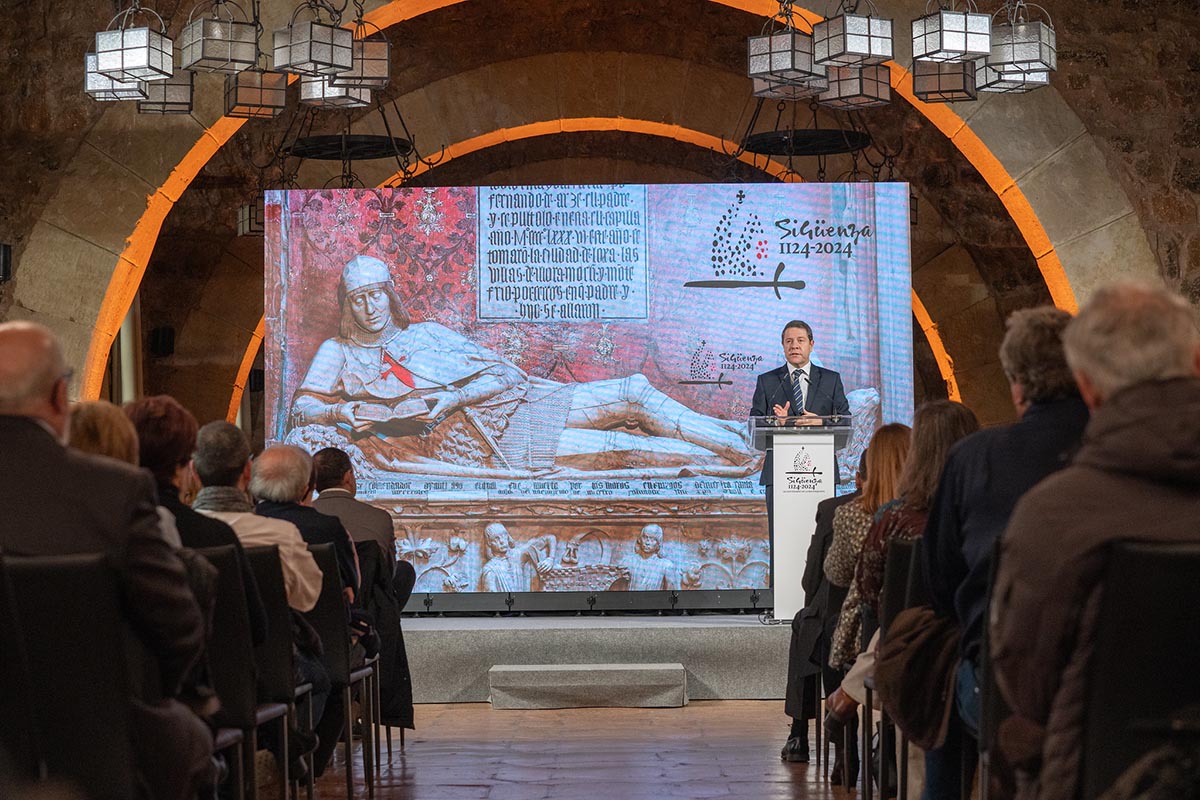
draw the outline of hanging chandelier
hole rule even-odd
[[[193,106],[194,72],[225,73],[224,114],[240,118],[271,118],[279,115],[286,107],[289,76],[300,77],[300,102],[314,107],[332,109],[362,108],[372,105],[372,93],[387,86],[390,79],[390,46],[382,30],[365,20],[364,0],[353,0],[356,16],[354,25],[342,26],[342,15],[348,0],[337,6],[329,0],[305,0],[296,6],[286,26],[272,32],[270,59],[262,49],[263,31],[259,0],[250,0],[249,14],[234,0],[204,0],[191,11],[180,35],[177,68],[174,41],[167,36],[163,17],[135,0],[96,35],[94,51],[85,54],[84,91],[98,101],[138,100],[138,112],[154,114],[189,113]]]
[[[981,13],[973,0],[928,0],[924,14],[911,22],[913,63],[911,69],[913,94],[923,102],[958,102],[975,100],[980,92],[1023,93],[1049,84],[1051,73],[1057,70],[1057,35],[1046,10],[1023,0],[1006,0],[994,14]],[[748,39],[748,71],[754,97],[796,102],[814,97],[819,104],[839,110],[863,109],[889,104],[891,77],[887,62],[894,56],[893,21],[879,16],[873,0],[841,0],[828,17],[814,24],[810,35],[798,27],[794,0],[778,0],[779,11],[768,20],[762,34]]]

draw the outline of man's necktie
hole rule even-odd
[[[792,371],[793,398],[794,402],[791,414],[797,416],[803,414],[805,401],[803,371],[798,369]]]

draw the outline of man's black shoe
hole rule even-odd
[[[792,763],[809,763],[809,746],[806,738],[798,737],[793,737],[788,739],[781,751],[781,760]]]

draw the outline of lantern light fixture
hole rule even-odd
[[[166,115],[171,114],[187,114],[192,111],[194,94],[194,72],[182,69],[176,69],[172,77],[162,81],[149,82],[145,84],[147,95],[146,99],[138,102],[137,107],[138,113]]]
[[[230,117],[245,118],[271,118],[279,115],[286,107],[287,75],[256,67],[226,76],[224,89],[225,101],[225,114]]]
[[[948,62],[916,61],[912,66],[913,94],[919,99],[925,102],[952,102],[973,100],[977,97],[976,82],[976,62]]]
[[[794,8],[795,0],[779,0],[780,11],[767,22],[761,35],[749,37],[747,44],[748,54],[748,74],[751,79],[759,78],[778,84],[805,84],[812,80],[825,78],[825,67],[815,63],[813,51],[814,44],[812,35],[798,29],[795,25],[796,12]]]
[[[842,0],[835,15],[813,25],[814,61],[819,65],[851,67],[879,64],[893,57],[893,24],[891,19],[878,17],[876,8],[871,0],[865,0],[868,13],[864,15],[858,13],[859,0]]]
[[[340,27],[340,16],[334,12],[329,23],[322,21],[320,10],[322,6],[314,2],[306,2],[297,7],[288,25],[274,32],[273,42],[274,62],[275,69],[300,75],[317,76],[334,74],[350,70],[353,65],[353,31]],[[313,19],[298,19],[304,10],[312,11]]]
[[[265,232],[265,212],[263,199],[261,194],[256,200],[250,203],[239,206],[237,214],[237,236],[263,236]]]
[[[1050,72],[1019,72],[1005,73],[990,66],[985,60],[981,59],[975,62],[976,68],[976,87],[979,92],[1018,94],[1025,93],[1049,84],[1050,78]]]
[[[1006,0],[1005,4],[996,14],[997,18],[1002,13],[1007,16],[1007,20],[993,25],[992,47],[986,63],[993,68],[1004,73],[1035,73],[1057,71],[1057,50],[1056,33],[1048,12],[1039,6],[1027,3],[1023,0]],[[1030,8],[1041,14],[1044,20],[1029,19]]]
[[[146,86],[145,82],[136,80],[128,81],[119,81],[99,72],[97,66],[97,55],[93,53],[86,53],[84,60],[85,67],[84,76],[84,91],[95,100],[105,102],[131,100],[144,100],[147,96]]]
[[[133,0],[132,4],[112,18],[106,30],[97,32],[95,38],[96,71],[120,82],[165,80],[173,74],[173,41],[165,35],[166,26],[161,16],[151,9],[143,8],[138,0]],[[151,17],[147,26],[132,27],[132,23],[141,15]],[[152,26],[157,22],[157,30]]]
[[[832,108],[845,110],[870,108],[885,105],[890,102],[890,70],[881,64],[862,67],[828,67],[828,89],[819,95],[818,101],[821,105]]]
[[[785,83],[759,78],[752,78],[752,94],[757,97],[780,100],[797,100],[814,97],[825,91],[828,87],[828,81],[824,78],[815,78],[805,83]]]
[[[302,76],[300,80],[300,101],[310,105],[329,108],[350,108],[365,107],[371,105],[371,89],[334,86],[330,76]]]
[[[352,55],[352,67],[348,70],[334,75],[331,81],[332,86],[339,88],[368,89],[381,89],[388,85],[390,78],[390,45],[382,30],[377,26],[365,20],[365,10],[362,0],[354,0],[357,15],[353,32]]]
[[[914,60],[954,62],[974,60],[991,54],[992,16],[978,12],[973,0],[964,0],[961,11],[954,0],[940,0],[943,4],[935,11],[912,21],[912,53]]]
[[[235,73],[255,66],[258,58],[257,42],[258,32],[255,24],[247,19],[241,7],[232,0],[212,0],[193,9],[180,35],[181,65],[184,69],[196,71]],[[204,5],[208,5],[210,14],[196,17],[196,12]]]

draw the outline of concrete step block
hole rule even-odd
[[[489,670],[490,699],[493,707],[499,709],[543,709],[589,707],[679,707],[687,704],[687,684],[686,671],[681,663],[628,663],[624,664],[548,664],[494,665]]]

